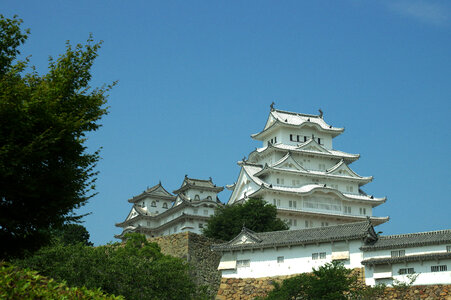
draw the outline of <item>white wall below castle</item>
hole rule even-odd
[[[270,248],[262,250],[256,250],[252,252],[248,250],[242,252],[235,252],[234,254],[236,261],[245,260],[250,260],[249,267],[242,267],[238,266],[233,270],[222,270],[222,276],[228,278],[250,278],[280,276],[309,272],[313,269],[332,261],[332,245],[328,243],[317,245],[297,246],[278,248]],[[361,263],[362,255],[359,249],[362,245],[362,241],[349,241],[349,251],[350,255],[348,260],[344,260],[344,265],[348,268],[358,268],[362,267]],[[326,252],[326,259],[312,260],[312,253]],[[277,258],[283,256],[284,263],[278,263]],[[223,254],[222,261],[231,257]]]
[[[409,283],[409,279],[407,275],[399,275],[399,269],[414,268],[414,274],[418,274],[418,276],[412,285],[420,285],[443,284],[451,284],[451,259],[446,260],[435,261],[413,262],[392,264],[390,267],[391,272],[387,272],[386,278],[380,278],[381,276],[380,272],[375,272],[375,267],[365,267],[365,280],[367,285],[373,286],[378,283],[384,283],[388,285],[393,285],[394,280]],[[436,272],[431,272],[431,266],[447,265],[448,271]]]

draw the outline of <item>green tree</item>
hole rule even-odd
[[[230,205],[217,208],[215,212],[214,216],[210,217],[203,232],[204,236],[229,241],[239,234],[242,229],[243,225],[256,232],[263,232],[283,230],[287,230],[288,228],[287,224],[278,218],[276,207],[260,199],[251,198],[243,204]]]
[[[118,243],[97,247],[88,247],[80,243],[73,245],[65,245],[58,243],[51,246],[41,248],[31,256],[13,262],[17,265],[33,269],[44,275],[60,281],[65,280],[68,285],[80,287],[84,286],[91,290],[99,288],[103,291],[111,294],[122,295],[129,299],[198,299],[206,297],[196,287],[189,274],[189,268],[187,263],[180,259],[162,254],[158,244],[148,242],[142,234],[129,234],[125,244]]]
[[[52,237],[56,239],[66,245],[71,245],[75,244],[80,243],[87,246],[93,246],[93,243],[89,241],[90,235],[86,228],[79,224],[65,224],[59,228],[52,231]]]
[[[92,89],[89,85],[91,68],[100,46],[90,37],[86,45],[77,45],[73,47],[67,42],[65,53],[56,60],[50,59],[48,73],[40,76],[29,64],[29,59],[18,61],[19,47],[27,40],[28,30],[24,31],[20,28],[22,21],[16,17],[8,19],[0,15],[0,241],[0,257],[4,257],[21,255],[25,250],[32,251],[49,242],[51,228],[57,228],[68,221],[77,220],[81,217],[74,214],[74,210],[84,205],[94,195],[93,191],[96,173],[94,168],[99,158],[99,152],[88,153],[85,144],[86,134],[99,128],[98,120],[108,112],[105,107],[107,94],[112,85]]]
[[[282,284],[275,284],[275,288],[268,295],[265,299],[270,300],[302,299],[329,300],[336,300],[354,298],[354,293],[359,287],[357,276],[353,275],[351,270],[344,267],[342,263],[335,261],[321,266],[317,269],[313,268],[312,274],[307,273],[301,274],[283,281]]]

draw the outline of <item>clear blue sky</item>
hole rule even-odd
[[[374,181],[364,187],[365,191],[376,196],[388,196],[388,201],[373,211],[376,216],[390,216],[392,221],[377,228],[387,234],[403,233],[451,228],[451,161],[450,157],[451,69],[451,1],[366,1],[362,0],[322,1],[34,1],[1,0],[0,12],[9,18],[16,13],[24,20],[24,27],[31,28],[31,36],[22,50],[42,72],[46,72],[47,58],[63,53],[66,39],[76,43],[85,41],[90,33],[104,43],[93,70],[93,87],[119,79],[109,98],[110,114],[102,120],[103,127],[89,137],[89,147],[93,151],[102,145],[96,196],[80,212],[93,212],[84,221],[93,242],[98,245],[111,241],[120,230],[113,225],[124,220],[131,207],[127,200],[160,180],[168,191],[178,188],[185,174],[197,178],[212,178],[217,185],[233,184],[239,172],[236,162],[260,144],[249,137],[263,128],[272,100],[279,109],[313,114],[321,107],[329,124],[346,128],[345,133],[334,140],[336,149],[361,154],[361,159],[350,166],[362,176],[374,175]],[[225,191],[218,195],[223,202],[227,201],[229,193]]]

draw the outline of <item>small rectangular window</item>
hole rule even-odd
[[[326,259],[326,252],[321,252],[320,254],[319,252],[320,259]]]
[[[199,223],[198,227],[201,229],[203,228],[203,223]]]
[[[431,266],[431,272],[442,272],[447,271],[447,265],[440,265],[436,266]]]
[[[194,208],[193,211],[194,214],[197,214],[198,213],[198,209],[196,208]]]
[[[398,274],[401,275],[409,274],[413,274],[415,273],[414,268],[401,268],[400,270],[399,268]]]
[[[344,206],[344,213],[347,214],[351,214],[351,206]]]
[[[446,250],[447,252],[451,252],[451,245],[447,246],[446,245]]]
[[[405,256],[405,250],[393,250],[395,251],[391,251],[391,257],[400,257]]]
[[[297,135],[297,142],[300,142],[300,137],[301,136]]]
[[[297,220],[295,218],[293,221],[293,225],[296,226],[297,226]]]
[[[279,184],[280,183],[280,179],[278,178],[276,178],[276,183]]]
[[[304,136],[304,142],[308,141],[307,140],[307,136]]]
[[[236,263],[236,267],[238,268],[249,267],[250,265],[250,260],[237,260]]]
[[[290,141],[293,141],[293,136],[294,135],[290,134]]]
[[[274,137],[274,142],[277,143],[277,137]]]
[[[321,144],[321,138],[318,138],[318,144]]]
[[[203,210],[204,215],[208,215],[208,210]]]
[[[277,263],[284,263],[284,256],[280,256],[278,257],[277,258]]]
[[[329,223],[327,222],[321,222],[321,227],[325,227],[329,226]]]
[[[366,208],[359,208],[360,214],[362,215],[366,215]]]
[[[318,260],[319,256],[318,253],[312,253],[312,260]]]

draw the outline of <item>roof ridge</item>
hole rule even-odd
[[[286,113],[299,116],[310,117],[320,118],[320,116],[318,115],[308,114],[293,112],[277,109],[274,109],[275,113],[276,112]]]
[[[408,237],[418,235],[432,235],[442,233],[451,233],[451,229],[442,229],[444,230],[429,231],[413,233],[409,233],[401,234],[394,235],[380,236],[381,239],[392,239],[402,237]]]
[[[272,231],[264,232],[256,232],[256,234],[264,234],[278,232],[284,231],[287,232],[301,232],[318,230],[325,229],[333,229],[339,227],[345,227],[351,225],[355,226],[360,225],[366,224],[370,223],[366,220],[364,221],[352,222],[334,225],[321,227],[306,228],[302,229],[290,230]]]

